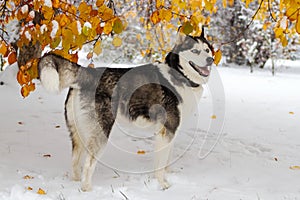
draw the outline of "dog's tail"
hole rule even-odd
[[[78,64],[71,62],[64,58],[57,55],[51,54],[47,54],[41,58],[38,65],[39,71],[39,76],[42,84],[45,89],[50,92],[54,92],[56,93],[61,91],[62,89],[70,87],[77,88],[78,86],[77,82],[78,78],[78,74],[80,69],[80,67]]]

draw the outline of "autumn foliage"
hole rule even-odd
[[[0,6],[0,29],[1,33],[0,38],[0,53],[7,60],[8,64],[14,63],[18,59],[17,49],[22,47],[39,43],[43,51],[46,47],[52,51],[74,62],[78,62],[78,53],[85,44],[92,44],[92,47],[87,54],[87,59],[92,59],[94,55],[99,55],[103,51],[102,46],[102,40],[108,37],[113,37],[112,43],[116,48],[121,47],[124,41],[118,36],[127,29],[129,19],[135,18],[144,31],[146,39],[150,42],[147,49],[140,49],[141,55],[145,56],[150,55],[154,52],[158,52],[164,57],[167,52],[171,50],[172,46],[171,40],[172,34],[177,32],[178,30],[184,34],[196,35],[200,35],[202,25],[209,26],[211,20],[210,15],[218,11],[216,4],[216,0],[164,0],[134,1],[126,0],[122,1],[112,0],[93,0],[87,1],[73,0],[3,0]],[[276,0],[258,0],[259,6],[253,17],[264,21],[264,28],[272,26],[276,38],[281,41],[283,46],[289,45],[287,38],[294,34],[300,33],[300,0],[279,0],[279,12],[274,12],[272,6]],[[37,58],[33,58],[24,66],[20,66],[20,70],[17,78],[22,87],[22,94],[25,98],[35,88],[32,80],[37,78],[38,74],[36,66],[38,62]],[[19,20],[18,38],[14,45],[6,38],[11,34],[6,31],[6,26],[13,20]],[[223,7],[232,6],[235,0],[222,0]],[[220,50],[217,50],[215,56],[215,64],[219,62],[222,54]],[[255,0],[243,0],[246,7]],[[142,42],[141,35],[136,40]],[[122,9],[127,6],[131,9]],[[219,47],[223,44],[215,44]]]

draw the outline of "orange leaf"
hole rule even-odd
[[[296,30],[299,35],[300,33],[300,13],[298,13],[298,15],[296,23]]]
[[[150,18],[153,24],[155,24],[159,23],[161,19],[160,20],[159,11],[154,11],[156,12],[153,12]]]
[[[222,57],[222,53],[220,49],[218,49],[214,54],[214,62],[217,66],[218,65]]]
[[[21,89],[21,95],[25,98],[29,95],[30,91],[28,85],[24,85]]]
[[[1,54],[5,57],[6,57],[8,53],[8,49],[4,41],[2,41],[0,49],[0,54]]]
[[[27,187],[27,190],[32,191],[34,189],[31,187]]]
[[[93,52],[89,52],[87,55],[87,59],[91,59],[93,56]]]
[[[147,153],[143,150],[139,150],[138,149],[137,154],[144,154]]]
[[[104,4],[104,0],[97,0],[96,2],[96,6],[99,7],[103,5]]]
[[[39,188],[39,191],[38,189],[37,194],[44,195],[46,195],[46,193],[43,189]]]
[[[34,179],[34,177],[27,175],[22,178],[28,180],[30,179]]]
[[[53,8],[59,8],[60,4],[59,0],[52,0],[52,4]]]
[[[17,61],[17,57],[16,52],[11,52],[8,56],[8,62],[10,65],[16,62]]]

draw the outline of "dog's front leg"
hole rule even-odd
[[[166,167],[167,167],[169,163],[168,163],[172,147],[172,136],[169,135],[165,127],[164,126],[156,136],[155,143],[155,175],[160,185],[163,190],[167,189],[171,186],[165,178]]]

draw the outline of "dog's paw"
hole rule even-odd
[[[82,184],[81,189],[83,192],[88,192],[92,190],[92,186],[89,184]]]
[[[78,181],[82,180],[81,179],[80,175],[77,175],[73,174],[72,176],[72,180],[77,182]]]
[[[160,180],[162,181],[159,181],[160,186],[162,190],[168,190],[166,189],[170,188],[171,185],[165,180]]]

